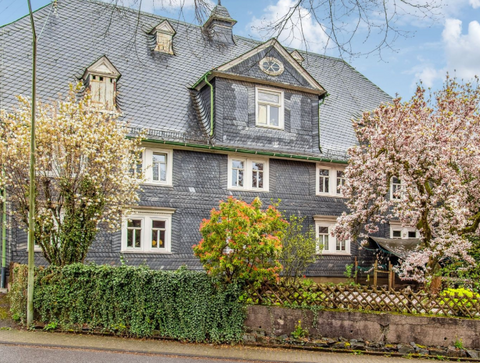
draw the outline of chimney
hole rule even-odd
[[[233,32],[232,30],[237,21],[230,17],[230,15],[228,11],[225,7],[221,5],[221,1],[219,0],[217,6],[213,9],[209,18],[203,26],[203,30],[210,40],[221,43],[228,44],[235,44],[233,38]]]

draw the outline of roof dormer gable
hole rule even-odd
[[[224,64],[211,71],[211,75],[227,78],[236,78],[242,80],[260,84],[272,85],[280,87],[302,90],[306,92],[322,95],[327,92],[319,83],[316,79],[312,77],[293,55],[288,52],[276,39],[271,39],[239,57]]]
[[[173,47],[173,37],[175,36],[176,32],[169,22],[166,20],[164,20],[152,29],[151,33],[155,39],[155,44],[154,51],[164,53],[170,54],[174,54]]]
[[[106,77],[116,79],[120,77],[120,73],[113,65],[105,55],[98,60],[86,69],[83,78],[85,78],[89,75],[94,75]]]

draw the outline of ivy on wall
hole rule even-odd
[[[235,283],[223,286],[206,274],[181,268],[176,271],[160,271],[152,270],[145,266],[140,267],[72,264],[64,267],[50,267],[36,270],[34,300],[35,320],[46,325],[58,327],[64,330],[80,330],[85,327],[106,332],[138,337],[158,336],[198,342],[210,341],[216,343],[238,341],[242,339],[245,310],[238,298],[242,291]],[[20,265],[15,268],[11,296],[11,308],[13,317],[21,321],[26,320],[26,266]]]

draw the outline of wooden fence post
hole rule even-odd
[[[355,258],[355,266],[354,264],[355,269],[354,272],[355,284],[358,284],[358,261],[356,255]]]
[[[389,268],[388,272],[389,270],[388,277],[388,287],[389,291],[391,291],[393,287],[392,279],[392,275],[393,271],[392,270],[392,265],[390,260],[389,263]]]
[[[377,287],[377,271],[378,265],[378,261],[376,258],[374,265],[374,279],[373,283],[374,287]]]

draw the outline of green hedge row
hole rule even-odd
[[[158,271],[143,267],[72,264],[64,267],[49,267],[42,269],[36,269],[34,297],[35,320],[44,324],[48,327],[58,327],[64,330],[79,330],[86,328],[139,337],[159,336],[198,342],[208,341],[217,343],[238,341],[242,338],[245,309],[238,299],[242,291],[235,285],[222,286],[203,272],[188,271],[184,268],[174,271]],[[20,265],[15,268],[11,297],[11,308],[13,317],[24,322],[26,318],[26,266]]]

